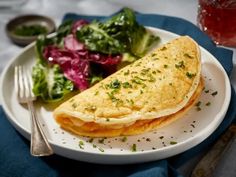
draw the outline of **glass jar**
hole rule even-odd
[[[216,44],[226,46],[232,47],[236,47],[236,0],[199,0],[198,15],[198,24],[202,31],[206,32],[212,39]]]

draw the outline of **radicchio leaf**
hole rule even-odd
[[[49,63],[54,64],[58,64],[63,71],[66,78],[70,80],[75,84],[76,88],[80,90],[84,90],[88,88],[89,86],[88,80],[89,72],[89,62],[88,60],[84,60],[78,52],[70,50],[64,50],[54,46],[47,46],[44,50],[43,54],[45,59],[47,59]]]
[[[71,34],[64,37],[64,48],[62,49],[56,46],[50,45],[45,47],[43,51],[43,57],[51,64],[58,64],[62,70],[66,78],[72,81],[77,89],[82,90],[80,91],[87,89],[89,86],[89,79],[91,72],[90,68],[90,64],[93,63],[100,64],[96,66],[101,68],[102,73],[98,73],[104,76],[109,75],[113,73],[117,70],[117,65],[121,60],[121,55],[108,55],[99,53],[91,52],[85,49],[85,45],[81,43]]]

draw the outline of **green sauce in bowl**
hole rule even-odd
[[[22,26],[18,26],[14,31],[15,36],[16,35],[23,36],[35,36],[43,34],[47,34],[48,31],[47,31],[46,27],[45,27],[41,25],[20,25]]]

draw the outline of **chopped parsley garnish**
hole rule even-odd
[[[200,104],[201,106],[201,101],[199,101],[194,105],[197,107],[196,110],[199,111],[201,110]]]
[[[174,141],[170,141],[170,144],[173,145],[177,144],[178,143]]]
[[[127,141],[127,137],[126,136],[121,139],[122,142],[126,142]]]
[[[175,64],[175,67],[179,69],[180,68],[185,68],[184,61],[181,61],[177,64]]]
[[[72,106],[74,109],[78,106],[77,105],[76,103],[73,103]]]
[[[131,74],[137,74],[139,72],[136,71],[132,71]]]
[[[103,139],[99,139],[98,141],[100,144],[104,144],[104,142],[105,138],[101,138]]]
[[[164,68],[168,68],[168,64],[167,66],[165,63]]]
[[[131,98],[130,100],[128,99],[125,100],[132,105],[134,104],[134,102]]]
[[[86,107],[85,106],[85,110],[93,112],[94,111],[97,109],[96,106],[91,105]]]
[[[150,55],[152,56],[150,57],[155,57],[156,55],[156,53],[154,53]]]
[[[91,138],[87,141],[90,143],[92,143],[94,139],[92,138]]]
[[[165,46],[160,49],[162,51],[167,49]]]
[[[197,107],[197,111],[201,111],[201,108],[199,107]]]
[[[190,54],[186,53],[185,52],[184,56],[189,58],[193,58]]]
[[[114,96],[114,92],[109,93],[108,91],[107,94],[112,101],[113,102],[115,102],[122,101]]]
[[[131,80],[132,82],[138,84],[142,84],[142,81],[140,79],[136,78],[135,78]]]
[[[130,101],[133,106],[134,102],[131,98],[130,100]]]
[[[138,77],[138,76],[133,77],[142,81],[146,81],[146,79]]]
[[[111,89],[119,89],[121,85],[120,80],[119,82],[116,78],[116,80],[112,81],[109,86]]]
[[[201,101],[199,101],[194,105],[198,107],[201,105]]]
[[[123,88],[132,88],[132,86],[129,82],[126,82],[122,83]]]
[[[124,75],[128,75],[130,72],[128,69],[125,73],[124,71]]]
[[[80,149],[84,149],[84,142],[83,141],[79,141],[79,145]]]
[[[207,101],[206,106],[210,106],[211,104],[212,103],[208,102]]]
[[[148,76],[151,77],[147,80],[150,82],[155,82],[157,80],[151,75]]]
[[[99,151],[104,152],[104,148],[103,150],[100,146],[99,149],[98,147]]]
[[[149,72],[150,68],[146,68],[141,70],[141,75],[145,75]]]
[[[187,72],[186,75],[189,79],[191,79],[197,75],[194,73]]]
[[[136,144],[133,144],[131,148],[132,152],[136,152],[137,151],[137,147]]]
[[[214,96],[218,94],[218,92],[216,91],[214,92],[210,95]]]

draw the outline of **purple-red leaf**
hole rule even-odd
[[[56,64],[60,65],[60,67],[64,73],[65,77],[73,82],[78,89],[83,90],[87,89],[89,86],[88,78],[89,76],[89,62],[90,61],[82,59],[80,54],[75,51],[63,49],[53,46],[46,46],[43,53],[45,59],[47,59],[49,63]]]
[[[117,65],[121,60],[121,55],[109,55],[98,53],[91,52],[85,49],[85,45],[81,43],[76,39],[74,35],[70,34],[64,38],[64,47],[63,49],[56,46],[46,46],[43,51],[43,55],[46,60],[51,64],[58,64],[62,70],[66,78],[72,81],[76,87],[78,89],[82,91],[89,87],[89,83],[90,63],[96,63],[100,65],[105,72],[99,74],[110,74],[114,73],[117,69]]]
[[[73,35],[76,36],[76,31],[82,27],[83,26],[89,23],[90,22],[88,22],[85,20],[79,20],[75,21],[72,25],[72,30],[71,30]]]
[[[74,51],[83,50],[85,49],[85,45],[82,43],[78,42],[76,38],[71,34],[69,35],[64,38],[64,47],[65,49]]]

